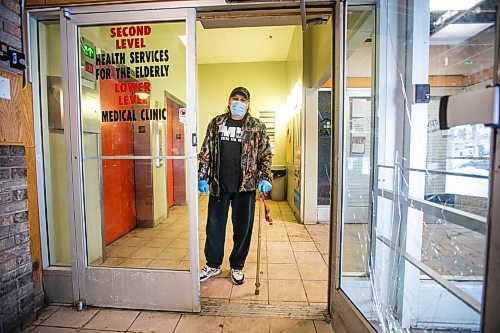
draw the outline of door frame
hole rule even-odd
[[[340,287],[341,267],[342,211],[344,196],[342,185],[344,180],[345,170],[343,156],[344,135],[345,131],[344,124],[345,71],[345,38],[347,10],[345,1],[339,1],[336,6],[336,25],[334,41],[334,59],[335,69],[334,80],[335,84],[332,105],[334,105],[334,134],[332,146],[332,200],[331,207],[330,260],[331,266],[329,280],[329,312],[332,317],[332,326],[336,332],[377,332],[376,328],[369,322]],[[500,318],[497,314],[500,303],[500,293],[498,283],[500,279],[500,218],[500,165],[500,127],[492,127],[491,148],[491,158],[488,212],[488,239],[486,251],[486,262],[482,310],[480,323],[482,332],[498,332],[500,328]],[[500,12],[497,7],[496,19],[495,56],[493,83],[500,86]],[[383,7],[381,3],[376,6],[377,28],[382,26]],[[382,31],[376,31],[378,38]],[[377,70],[374,75],[380,75]]]
[[[111,3],[104,5],[93,6],[85,5],[69,5],[65,7],[57,7],[28,10],[28,15],[35,23],[39,19],[43,19],[47,13],[58,13],[61,26],[62,39],[68,34],[67,29],[62,27],[67,18],[76,15],[94,13],[99,14],[103,12],[115,13],[120,12],[132,12],[139,13],[143,10],[199,10],[198,15],[205,15],[205,17],[216,16],[223,12],[230,13],[232,9],[249,11],[249,13],[256,13],[260,10],[271,12],[283,10],[288,11],[294,9],[299,4],[293,1],[287,2],[269,2],[260,4],[236,3],[228,3],[223,0],[202,0],[198,1],[186,1],[159,3],[154,2],[129,4]],[[73,289],[72,302],[76,304],[82,297],[79,282],[83,276],[81,270],[85,268],[85,259],[82,254],[85,244],[84,240],[76,241],[75,233],[77,228],[82,235],[83,225],[72,223],[71,238],[72,258],[76,258],[73,262],[73,266],[61,268],[52,266],[46,261],[44,265],[44,278],[50,276],[52,286],[64,280],[64,286],[68,285],[67,281],[71,275]],[[79,138],[71,137],[68,130],[66,134],[66,143],[71,149],[71,154],[67,153],[68,174],[70,169],[72,176],[68,175],[68,187],[67,191],[70,198],[74,196],[78,203],[82,202],[82,183],[78,181],[81,173],[81,164],[72,162],[79,159],[78,153],[80,148]],[[345,0],[318,0],[308,2],[307,5],[325,5],[335,8],[334,13],[340,13],[336,7],[341,2],[345,8]],[[79,213],[74,211],[75,207],[69,207],[69,219],[77,222],[76,215],[81,217],[83,212],[81,204]],[[78,128],[78,119],[71,119],[69,113],[65,118],[67,128]],[[77,82],[67,82],[69,78],[65,75],[66,81],[62,83],[73,91],[77,91]],[[73,49],[72,54],[62,52],[63,58],[78,58]],[[199,287],[198,276],[194,273],[192,281],[196,280],[198,299],[199,304]],[[192,259],[191,266],[199,270],[198,262]],[[38,180],[43,181],[43,168],[40,168]],[[69,107],[70,98],[64,100],[66,111]],[[332,295],[329,289],[328,296],[328,303],[330,307]],[[31,74],[30,79],[37,81],[37,74]],[[191,225],[191,235],[198,230]],[[42,234],[46,234],[45,225],[41,226]],[[335,14],[331,17],[335,23],[338,19]],[[75,100],[70,107],[76,108]],[[44,207],[40,205],[40,211],[44,211]],[[330,250],[330,260],[334,254]],[[336,60],[335,52],[331,53]],[[329,278],[334,275],[330,271]],[[196,106],[195,102],[191,101],[192,105]],[[34,104],[38,104],[35,97]],[[77,258],[79,253],[82,258]],[[196,24],[196,12],[194,18]],[[47,254],[43,258],[48,259]],[[333,51],[339,49],[334,47]]]
[[[490,172],[489,196],[487,221],[488,225],[488,233],[486,253],[485,276],[485,284],[483,294],[481,328],[484,332],[496,332],[500,331],[500,319],[497,312],[500,307],[500,288],[498,284],[500,280],[500,205],[498,204],[500,201],[500,126],[494,126],[491,131],[490,156],[491,159]],[[495,33],[495,48],[494,59],[493,82],[496,86],[500,85],[500,14],[499,1],[497,0],[496,26]],[[497,104],[497,112],[500,112]]]
[[[340,288],[340,254],[341,224],[342,190],[341,185],[343,180],[342,129],[341,125],[343,120],[342,111],[344,107],[345,77],[344,73],[345,57],[345,35],[347,6],[346,1],[340,0],[335,3],[335,28],[333,56],[335,82],[337,83],[332,94],[335,120],[334,127],[334,136],[332,146],[332,193],[331,216],[330,249],[329,260],[331,265],[329,270],[328,299],[329,312],[333,318],[333,325],[338,332],[354,328],[360,332],[374,332],[374,329]],[[500,277],[499,267],[500,253],[498,244],[492,244],[491,240],[500,240],[500,227],[495,225],[491,222],[500,218],[499,206],[494,207],[493,203],[498,201],[500,188],[499,171],[495,167],[499,165],[500,151],[500,136],[499,129],[494,129],[492,137],[492,149],[496,148],[496,154],[492,156],[492,177],[490,185],[490,206],[488,223],[490,228],[487,255],[487,272],[485,284],[485,297],[482,327],[500,327],[500,320],[490,308],[494,310],[500,302],[496,286],[487,281],[498,281]],[[222,1],[184,1],[175,3],[115,4],[105,6],[107,11],[116,11],[143,8],[167,8],[187,6],[194,8],[220,6],[226,9],[238,6],[229,4]],[[50,9],[32,10],[28,13],[30,18],[38,18],[59,8],[48,8]],[[498,25],[499,19],[497,10],[497,21],[495,69],[495,73],[498,74],[499,53],[498,48],[499,29]],[[85,6],[71,8],[74,14],[85,12]],[[42,171],[38,168],[38,183],[43,182]],[[47,261],[48,256],[44,255],[44,268],[50,268]],[[75,302],[79,299],[77,288],[73,298]],[[36,68],[36,61],[32,60],[31,72]],[[54,268],[54,276],[60,271],[65,269]],[[499,85],[499,79],[497,74],[494,82]],[[35,75],[31,74],[30,78],[34,81],[35,90]],[[73,273],[73,282],[79,278]],[[38,103],[34,97],[34,110]],[[67,156],[68,163],[71,163],[71,156]],[[43,212],[42,199],[39,208]],[[74,249],[75,240],[71,239]],[[44,269],[44,280],[47,275]],[[37,145],[39,150],[40,144],[38,140]],[[68,191],[71,195],[72,186]],[[258,10],[258,5],[252,8]],[[39,227],[44,228],[44,223]],[[44,188],[40,185],[39,190]],[[46,234],[43,229],[42,235]]]
[[[77,31],[79,27],[95,25],[166,22],[173,21],[185,21],[187,38],[186,57],[186,79],[187,107],[190,111],[186,118],[185,132],[187,179],[196,179],[197,171],[197,154],[195,144],[190,141],[196,132],[196,13],[194,8],[149,10],[145,7],[135,6],[134,10],[117,11],[116,6],[87,6],[78,8],[78,13],[74,13],[72,8],[61,8],[60,14],[61,34],[61,51],[63,62],[63,82],[64,92],[65,126],[71,149],[68,168],[71,172],[71,182],[69,191],[70,231],[72,239],[73,261],[72,271],[73,281],[73,299],[91,305],[109,307],[196,312],[201,311],[200,304],[198,226],[198,215],[196,182],[188,182],[188,200],[190,271],[177,271],[107,267],[91,267],[87,261],[85,223],[82,138],[81,127],[80,92],[79,81],[70,78],[68,73],[78,73],[80,60]]]
[[[72,271],[70,266],[51,266],[49,260],[48,225],[49,222],[45,213],[38,213],[39,221],[41,250],[42,254],[42,274],[45,296],[50,302],[65,303],[75,303],[72,276]],[[37,9],[27,10],[27,17],[26,26],[29,35],[28,60],[29,64],[28,69],[29,79],[32,83],[32,88],[34,92],[41,91],[40,69],[38,45],[39,47],[38,23],[45,21],[55,21],[59,22],[60,14],[60,7],[54,8]],[[36,162],[37,181],[38,209],[39,212],[45,212],[46,208],[46,196],[45,189],[46,185],[45,176],[45,168],[44,153],[42,133],[41,104],[39,96],[33,93],[33,113],[34,125],[35,149],[37,157]],[[66,192],[70,191],[69,183],[71,179],[67,170],[67,183]],[[66,167],[72,162],[66,151]],[[64,144],[68,147],[68,138],[65,133]],[[70,247],[74,240],[69,234]]]
[[[337,332],[376,332],[359,310],[340,287],[341,267],[341,255],[342,221],[344,197],[344,190],[343,186],[345,170],[344,165],[344,140],[345,126],[344,121],[346,86],[346,75],[345,71],[346,61],[346,53],[347,5],[346,1],[338,1],[335,7],[334,16],[333,57],[334,71],[333,75],[332,102],[333,122],[331,166],[332,170],[330,217],[330,237],[328,299],[328,311],[332,318],[333,329]]]

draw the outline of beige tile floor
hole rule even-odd
[[[234,286],[228,278],[229,268],[228,256],[231,250],[232,244],[231,238],[232,232],[231,222],[228,223],[225,248],[226,254],[222,267],[223,271],[221,275],[201,283],[201,292],[203,298],[226,300],[230,302],[245,302],[269,304],[322,305],[326,308],[327,288],[328,229],[321,225],[307,226],[298,223],[287,202],[275,202],[267,200],[273,219],[272,225],[262,221],[261,242],[261,263],[260,268],[261,290],[259,295],[255,295],[258,231],[258,205],[256,209],[256,215],[249,255],[244,270],[246,278],[246,284],[239,286]],[[206,227],[206,205],[203,205],[204,209],[200,208],[200,216],[205,216],[200,221],[200,231]],[[203,251],[201,247],[201,256],[203,257]],[[204,259],[199,264],[205,264]],[[311,232],[316,236],[314,240]]]
[[[182,270],[188,269],[189,265],[189,239],[187,213],[187,206],[174,206],[169,211],[168,219],[166,219],[153,228],[137,228],[112,243],[106,247],[106,257],[104,262],[93,263],[96,265],[118,267],[147,268]]]
[[[317,320],[303,320],[263,317],[235,317],[205,316],[166,312],[105,309],[88,308],[80,312],[71,307],[49,306],[44,309],[32,326],[24,330],[24,332],[45,333],[55,333],[78,332],[86,333],[97,332],[143,332],[182,333],[209,333],[213,332],[224,333],[234,332],[239,333],[276,333],[280,332],[295,333],[327,333],[334,332],[328,322]]]
[[[201,284],[202,299],[210,301],[235,303],[326,307],[329,240],[329,226],[324,224],[304,225],[298,223],[287,203],[268,201],[274,221],[272,225],[263,222],[261,240],[261,293],[256,297],[255,288],[258,224],[255,223],[250,251],[244,271],[248,280],[241,286],[233,286],[228,278],[229,266],[227,258],[232,248],[232,225],[228,221],[225,249],[226,255],[222,268],[224,273]],[[330,326],[325,321],[288,319],[271,317],[251,318],[244,316],[204,316],[188,314],[126,310],[96,309],[89,308],[82,312],[67,307],[51,306],[46,309],[28,331],[41,332],[237,332],[331,332]],[[169,218],[152,229],[136,229],[108,246],[106,261],[99,265],[184,270],[189,268],[188,229],[185,207],[173,207],[170,211]],[[439,271],[455,274],[469,270],[469,274],[475,275],[481,266],[474,259],[480,258],[484,247],[484,239],[460,227],[442,224],[425,224],[424,229],[422,260]],[[361,274],[366,271],[368,230],[366,225],[353,224],[344,226],[343,259],[343,272],[350,274]],[[200,267],[205,264],[203,252],[207,207],[207,197],[200,197],[199,218]],[[464,267],[448,264],[442,257],[448,253],[451,261],[457,254],[470,259],[464,262]],[[258,209],[254,220],[258,223]]]
[[[232,222],[228,221],[226,233],[225,256],[222,267],[223,273],[219,276],[202,283],[201,288],[202,298],[222,300],[232,302],[253,302],[269,304],[277,304],[326,305],[327,293],[328,228],[323,225],[305,226],[297,222],[287,202],[275,202],[267,200],[273,219],[273,225],[269,224],[262,218],[261,241],[261,263],[260,267],[261,291],[259,295],[255,295],[256,270],[257,266],[258,224],[258,204],[256,210],[252,239],[250,250],[244,270],[247,282],[241,286],[234,286],[228,277],[229,271],[228,258],[232,248]],[[107,259],[99,265],[125,267],[171,269],[189,269],[187,207],[176,206],[171,209],[168,218],[154,228],[138,228],[106,247]],[[205,264],[203,249],[206,237],[205,232],[208,197],[200,195],[199,212],[199,227],[200,267]]]
[[[200,284],[202,300],[232,303],[303,306],[326,308],[329,240],[329,226],[324,224],[304,225],[298,223],[287,203],[268,201],[274,221],[272,225],[262,222],[261,249],[261,293],[255,296],[255,289],[258,223],[254,224],[252,243],[245,267],[246,283],[235,287],[228,278],[229,268],[228,258],[232,245],[232,228],[230,220],[227,226],[223,274]],[[274,318],[250,319],[246,317],[216,317],[156,312],[128,312],[108,310],[90,309],[78,315],[81,321],[87,321],[80,325],[80,321],[64,320],[72,327],[76,325],[84,332],[90,329],[101,330],[145,332],[153,329],[157,322],[169,322],[161,325],[167,332],[233,332],[242,327],[251,327],[256,332],[324,332],[328,332],[326,323],[319,321],[298,321]],[[170,210],[169,218],[152,229],[137,229],[107,247],[108,258],[102,265],[184,270],[189,268],[188,229],[185,207],[175,207]],[[441,224],[437,225],[425,224],[424,229],[422,260],[440,272],[456,275],[470,268],[470,275],[476,275],[478,264],[472,261],[481,254],[483,242],[477,235],[471,235],[460,227]],[[344,231],[342,267],[344,274],[362,275],[366,271],[368,256],[367,240],[368,230],[366,225],[358,224],[344,225]],[[200,197],[199,212],[199,228],[200,267],[205,264],[203,249],[206,236],[205,232],[207,208],[207,197]],[[121,314],[121,326],[103,327],[98,324],[101,317]],[[59,326],[56,313],[36,328],[36,332],[52,331],[47,329],[47,325]],[[446,251],[450,252],[449,260],[453,260],[457,255],[471,259],[461,267],[446,263]],[[57,331],[65,332],[68,326],[62,326]],[[258,222],[258,206],[254,222]]]

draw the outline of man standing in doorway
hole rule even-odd
[[[212,119],[208,126],[206,136],[199,154],[198,185],[199,192],[210,192],[207,220],[205,250],[206,264],[200,274],[200,281],[204,281],[221,273],[220,267],[223,261],[226,226],[230,204],[232,209],[233,239],[233,248],[229,258],[231,270],[230,274],[232,282],[237,285],[243,284],[245,280],[242,270],[250,247],[254,215],[257,188],[262,193],[268,193],[271,189],[272,173],[271,175],[272,153],[265,125],[258,119],[251,116],[249,107],[250,101],[250,93],[245,87],[236,87],[230,94],[226,112]]]

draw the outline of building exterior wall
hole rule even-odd
[[[27,189],[27,176],[25,150],[23,146],[5,146],[0,146],[0,285],[0,321],[1,325],[0,332],[10,332],[15,327],[31,321],[34,315],[34,286],[31,273],[32,269],[30,247]]]
[[[10,83],[10,99],[0,99],[0,333],[18,331],[30,324],[35,317],[35,313],[43,304],[40,245],[38,217],[34,141],[31,89],[29,84],[23,87],[23,73],[11,68],[8,61],[0,61],[0,76]],[[3,0],[0,4],[0,40],[11,49],[22,52],[21,1],[15,0]]]

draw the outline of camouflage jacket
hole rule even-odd
[[[247,113],[242,128],[241,182],[239,191],[251,191],[256,189],[261,180],[265,180],[272,181],[271,165],[272,163],[272,153],[265,125],[258,119]],[[220,152],[219,127],[224,124],[231,114],[227,112],[212,119],[207,128],[207,132],[198,157],[199,162],[198,175],[198,180],[207,180],[209,184],[210,195],[218,197],[220,192],[219,179]]]

